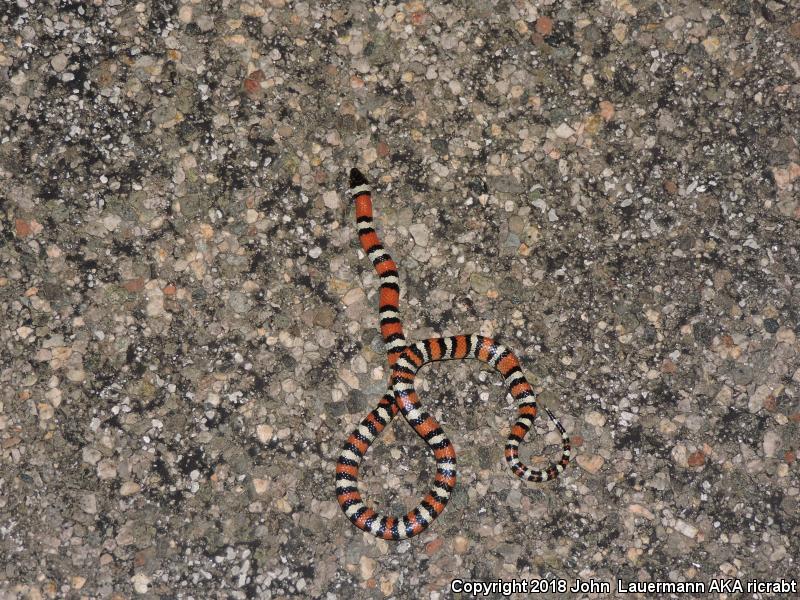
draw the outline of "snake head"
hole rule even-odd
[[[367,185],[368,181],[364,175],[356,168],[352,168],[350,172],[349,179],[350,188],[355,188],[362,185]]]

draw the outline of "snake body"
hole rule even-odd
[[[397,266],[381,243],[375,230],[372,211],[371,189],[364,175],[356,169],[350,171],[350,193],[355,205],[357,230],[361,247],[372,263],[380,279],[379,296],[380,327],[391,372],[389,388],[377,405],[360,423],[347,439],[336,464],[336,487],[337,499],[344,513],[356,527],[382,539],[397,540],[409,538],[423,532],[444,509],[456,485],[456,456],[454,447],[434,417],[422,409],[414,387],[416,372],[427,363],[445,360],[477,359],[494,367],[503,376],[509,392],[518,403],[518,417],[509,434],[505,448],[505,458],[514,474],[525,480],[539,482],[555,479],[566,467],[570,459],[570,441],[562,425],[548,408],[543,409],[561,434],[563,453],[560,460],[543,469],[530,468],[519,460],[519,446],[530,429],[537,412],[537,403],[533,389],[524,376],[518,359],[510,349],[487,337],[476,335],[458,335],[409,343],[405,338],[399,311],[399,283]],[[434,485],[416,507],[401,517],[381,515],[364,503],[357,486],[360,463],[369,447],[399,411],[433,452],[436,462]]]

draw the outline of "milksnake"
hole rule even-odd
[[[422,409],[414,387],[415,373],[427,363],[445,360],[477,359],[492,366],[501,373],[511,395],[518,403],[518,417],[509,434],[505,448],[505,458],[514,474],[528,481],[540,482],[554,479],[565,469],[570,459],[570,441],[562,425],[548,408],[543,409],[561,434],[563,453],[560,461],[541,470],[528,467],[519,460],[519,446],[530,429],[537,410],[535,395],[524,375],[517,358],[511,350],[489,338],[477,335],[459,335],[410,343],[405,338],[399,312],[399,283],[397,266],[381,244],[374,227],[372,211],[371,189],[364,175],[357,168],[350,171],[350,194],[355,204],[357,228],[361,247],[373,265],[380,279],[379,296],[380,327],[391,372],[389,388],[377,405],[360,423],[347,440],[336,464],[336,487],[337,499],[344,513],[355,526],[379,538],[390,540],[407,539],[424,531],[444,509],[456,484],[456,456],[454,447],[434,417]],[[366,506],[358,489],[359,466],[369,447],[399,411],[433,452],[436,462],[435,484],[416,507],[402,517],[384,516]]]

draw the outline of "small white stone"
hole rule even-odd
[[[695,538],[699,530],[694,526],[680,519],[678,519],[675,524],[675,530],[689,538]]]
[[[183,23],[187,24],[192,21],[193,12],[193,8],[188,5],[184,5],[179,9],[178,16],[179,20]]]
[[[117,469],[115,464],[111,461],[107,459],[103,459],[97,466],[97,473],[98,477],[102,480],[107,480],[115,478],[117,475]]]
[[[67,373],[67,379],[74,383],[79,383],[84,381],[86,377],[85,371],[82,369],[70,369]]]
[[[56,72],[61,72],[67,67],[68,61],[67,57],[63,53],[59,53],[52,57],[51,61],[51,65]]]
[[[318,329],[315,338],[318,344],[322,347],[327,349],[333,347],[336,343],[336,339],[332,331],[325,329]]]
[[[672,449],[671,454],[673,461],[679,466],[684,467],[688,467],[688,455],[687,446],[679,444]]]
[[[127,481],[122,484],[120,491],[121,496],[129,496],[137,494],[141,490],[141,486],[137,483],[132,481]]]
[[[335,130],[331,130],[326,136],[326,142],[331,145],[336,146],[341,145],[341,138],[339,133]]]
[[[683,17],[679,15],[677,15],[670,18],[665,21],[665,26],[668,31],[674,32],[681,28],[685,25],[685,21]]]
[[[117,228],[121,221],[121,219],[118,215],[110,214],[105,216],[103,220],[103,224],[106,229],[110,232],[114,231]]]
[[[366,580],[371,579],[375,571],[376,565],[376,561],[366,556],[362,555],[360,559],[360,569],[361,579]]]
[[[599,455],[579,455],[576,460],[579,466],[586,471],[593,474],[597,473],[602,467],[605,461],[603,457]]]
[[[629,512],[638,516],[644,517],[650,520],[654,520],[655,516],[652,512],[645,507],[641,505],[637,504],[629,504]]]
[[[98,463],[102,457],[102,454],[97,450],[93,448],[89,447],[84,447],[82,454],[82,460],[87,463],[93,465]]]
[[[569,126],[565,123],[560,124],[555,130],[556,136],[562,139],[566,139],[570,137],[575,134],[575,131]]]
[[[606,422],[606,417],[600,413],[596,411],[591,411],[583,418],[586,422],[597,427],[603,427]]]
[[[362,289],[360,288],[354,288],[348,291],[344,296],[342,300],[345,305],[348,306],[365,299],[365,295]]]
[[[348,369],[341,369],[339,373],[339,377],[352,389],[359,389],[360,385],[357,376]]]
[[[164,298],[160,290],[153,290],[148,294],[149,300],[146,306],[146,314],[152,317],[161,316],[164,312]]]
[[[150,580],[148,576],[143,573],[137,573],[131,578],[135,592],[139,594],[144,594],[148,592]]]
[[[81,497],[80,506],[83,511],[88,514],[96,514],[97,510],[97,503],[96,496],[91,493],[87,493]]]
[[[410,226],[409,230],[414,239],[415,243],[423,247],[427,247],[429,240],[429,232],[427,226],[421,223],[415,223]]]
[[[732,400],[732,389],[724,384],[715,397],[716,402],[724,406],[730,405]]]
[[[51,388],[45,393],[45,397],[53,406],[57,408],[61,404],[62,396],[62,391],[58,388]]]
[[[279,511],[285,514],[291,513],[293,509],[290,503],[284,498],[279,498],[274,501],[274,507]]]
[[[776,334],[776,338],[778,342],[789,344],[791,345],[795,343],[796,339],[796,335],[792,329],[785,326],[781,326]]]
[[[259,440],[262,444],[266,444],[272,439],[273,433],[273,427],[267,424],[261,424],[257,426],[256,434]]]
[[[377,151],[374,147],[370,147],[365,149],[362,156],[364,163],[368,165],[374,163],[377,159]]]
[[[767,431],[764,437],[763,444],[764,453],[766,457],[774,457],[777,450],[781,444],[781,438],[778,434],[773,431]]]
[[[340,206],[340,198],[339,194],[335,191],[328,191],[323,194],[323,202],[326,207],[332,210],[337,210]]]
[[[757,413],[763,406],[765,401],[771,393],[771,388],[767,385],[760,385],[758,387],[750,398],[748,404],[748,408],[751,413]]]

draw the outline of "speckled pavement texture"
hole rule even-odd
[[[0,7],[0,598],[449,598],[451,579],[661,582],[796,579],[800,554],[800,149],[800,9],[794,1],[717,0],[703,3],[673,0],[392,2],[9,0]],[[355,164],[375,182],[378,229],[400,268],[402,316],[410,339],[469,332],[493,336],[515,349],[533,383],[573,437],[576,459],[557,482],[539,485],[520,482],[506,467],[501,449],[516,411],[496,372],[473,360],[427,366],[417,381],[422,402],[442,423],[459,453],[459,481],[451,503],[426,533],[402,543],[380,541],[352,527],[334,499],[334,462],[348,434],[381,397],[388,373],[377,317],[377,277],[358,246],[346,178]],[[399,417],[367,454],[361,485],[367,501],[397,515],[413,507],[432,481],[435,462],[424,444]],[[559,455],[552,426],[541,420],[521,456],[536,465]]]

